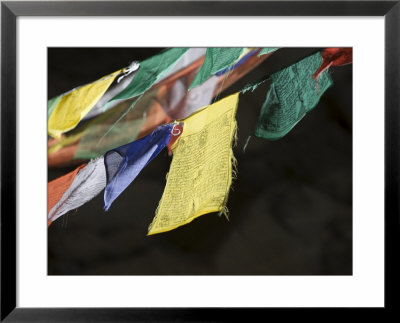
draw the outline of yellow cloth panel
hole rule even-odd
[[[173,155],[165,189],[154,218],[149,228],[148,235],[169,231],[183,225],[204,214],[214,212],[225,212],[225,207],[232,179],[232,163],[234,159],[232,149],[232,139],[236,131],[236,122],[235,118],[239,92],[208,106],[184,120],[183,132],[179,138],[172,147]]]
[[[103,95],[114,80],[124,69],[121,69],[94,82],[78,88],[65,95],[61,98],[49,119],[48,124],[48,131],[49,135],[55,138],[60,138],[62,134],[76,127],[76,126],[86,115]]]

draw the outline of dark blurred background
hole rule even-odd
[[[238,132],[238,145],[233,149],[238,162],[238,178],[234,181],[228,202],[230,221],[213,213],[204,215],[185,225],[172,231],[151,236],[145,236],[165,187],[165,176],[169,169],[171,159],[165,150],[147,166],[125,192],[121,194],[107,213],[103,209],[103,193],[75,211],[61,217],[50,226],[48,232],[48,275],[352,275],[352,64],[341,67],[331,68],[334,85],[324,93],[320,102],[288,135],[277,141],[267,141],[253,136],[256,123],[267,89],[264,85],[250,95],[241,95],[237,114]],[[48,99],[75,87],[95,80],[128,64],[133,60],[142,60],[159,52],[161,48],[48,48]],[[281,48],[262,64],[219,96],[221,98],[264,78],[269,74],[314,52],[316,48]],[[75,169],[67,168],[49,169],[48,176],[49,181]],[[249,136],[252,136],[244,153],[243,148]]]

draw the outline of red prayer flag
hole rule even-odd
[[[331,66],[340,66],[352,63],[352,48],[327,48],[321,52],[322,59],[322,63],[318,70],[313,74],[313,78],[317,80],[322,73]]]

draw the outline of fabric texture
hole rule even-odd
[[[264,139],[275,140],[284,136],[318,103],[320,98],[323,94],[333,83],[333,82],[327,70],[320,77],[317,84],[312,76],[321,64],[321,54],[318,52],[286,68],[271,75],[271,86],[269,90],[265,101],[261,109],[255,132],[256,136]]]
[[[80,169],[76,175],[72,183],[59,200],[51,209],[48,215],[48,220],[53,222],[58,218],[69,211],[77,208],[89,201],[99,194],[104,188],[106,184],[106,174],[104,164],[104,158],[100,156],[100,158],[90,161],[85,167]]]
[[[232,143],[236,130],[236,122],[235,117],[239,94],[236,93],[204,108],[183,121],[184,123],[183,131],[178,140],[172,145],[173,155],[165,189],[158,207],[155,217],[149,227],[149,235],[168,231],[183,225],[204,214],[214,212],[227,213],[226,204],[232,178],[234,156],[232,150]]]
[[[66,94],[61,97],[48,120],[48,131],[49,135],[55,138],[61,138],[61,134],[66,132],[76,127],[79,122],[84,118],[102,96],[114,80],[123,70],[122,69],[91,83],[80,87]]]
[[[65,175],[58,178],[48,183],[48,215],[54,206],[61,198],[65,192],[71,185],[75,178],[77,173],[84,167],[87,165],[83,164],[78,167],[74,170]]]
[[[205,59],[201,68],[197,74],[195,78],[189,87],[189,90],[204,83],[205,81],[218,72],[226,68],[233,66],[245,49],[246,48],[207,48]]]
[[[107,177],[107,183],[104,195],[105,210],[108,210],[113,202],[128,186],[137,176],[140,172],[153,158],[157,156],[162,149],[167,145],[170,140],[173,124],[168,124],[159,127],[151,134],[141,139],[117,148],[110,151],[105,154],[104,158]]]
[[[58,104],[63,95],[59,95],[59,96],[53,98],[49,100],[48,101],[48,119],[49,119],[54,110]]]
[[[217,76],[221,76],[228,72],[237,68],[245,63],[248,59],[256,54],[258,50],[256,49],[254,50],[249,50],[245,52],[245,55],[241,55],[238,59],[236,63],[232,66],[224,69],[220,71],[215,74]]]
[[[129,99],[142,94],[152,86],[156,82],[162,78],[178,61],[183,55],[187,52],[188,48],[172,48],[141,62],[140,67],[135,76],[127,87],[108,102],[105,106],[105,110],[107,110],[112,102],[116,100],[122,100]]]

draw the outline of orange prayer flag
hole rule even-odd
[[[58,202],[63,195],[64,193],[70,186],[74,180],[79,170],[86,166],[86,164],[83,164],[78,167],[74,170],[69,173],[54,180],[48,183],[48,212],[52,209],[54,205]],[[48,227],[51,223],[50,219],[48,220]]]

